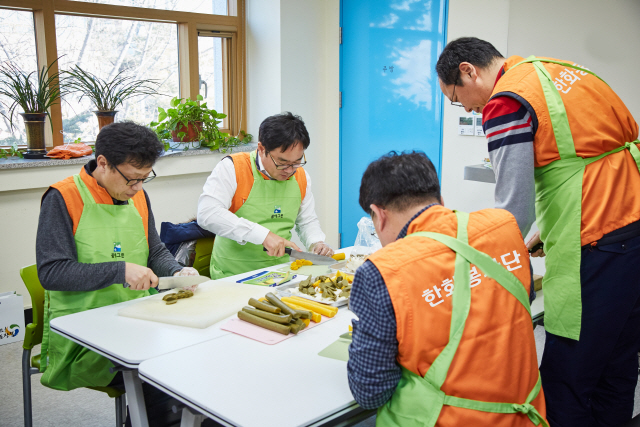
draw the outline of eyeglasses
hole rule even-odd
[[[451,99],[451,105],[460,107],[464,107],[465,106],[461,103],[457,101],[455,103],[453,100],[455,97],[455,92],[457,84],[457,80],[458,82],[460,77],[460,72],[458,69],[458,74],[454,83],[454,87]]]
[[[131,186],[135,185],[139,183],[146,183],[152,180],[156,177],[156,173],[152,169],[151,173],[154,174],[145,178],[139,179],[130,179],[125,176],[114,164],[113,166],[120,174],[126,181],[126,186]]]
[[[290,164],[282,165],[277,163],[269,153],[267,153],[271,159],[278,170],[284,170],[290,167],[294,168],[295,169],[302,167],[307,164],[306,158],[306,154],[303,154],[304,161],[300,163],[294,164]]]

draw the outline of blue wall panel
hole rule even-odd
[[[340,84],[342,95],[342,107],[340,117],[340,227],[342,247],[353,245],[357,234],[357,222],[365,213],[358,204],[361,177],[369,163],[389,151],[419,150],[425,152],[440,172],[442,137],[442,96],[435,71],[435,63],[446,42],[446,0],[341,0],[341,20],[342,34]]]

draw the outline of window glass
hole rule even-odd
[[[218,112],[228,114],[225,110],[223,88],[224,77],[223,66],[223,43],[227,42],[219,37],[214,37],[198,36],[199,63],[200,83],[200,93],[203,97],[209,108],[214,109]],[[226,118],[220,127],[227,127],[227,120]]]
[[[14,64],[27,73],[37,72],[37,64],[33,12],[0,9],[0,63],[8,61]],[[15,113],[13,130],[9,124],[9,120],[0,115],[0,145],[10,145],[16,142],[21,145],[26,144],[26,137],[24,125],[21,117],[16,113],[22,113],[22,109],[18,108]],[[2,96],[0,106],[0,112],[7,114],[7,107],[11,105],[11,101]],[[34,74],[34,83],[37,78]]]
[[[146,8],[181,11],[188,12],[223,15],[228,15],[227,4],[227,0],[74,0],[79,1],[115,5],[141,7]]]
[[[158,83],[157,94],[131,97],[117,108],[116,121],[130,120],[147,125],[157,118],[157,107],[167,108],[171,97],[179,95],[179,83],[177,25],[167,23],[82,17],[78,16],[56,15],[57,45],[61,70],[68,70],[75,65],[107,81],[111,80],[121,71],[135,79],[153,79]],[[62,111],[64,142],[70,142],[79,137],[84,141],[94,141],[98,132],[98,121],[93,111],[98,110],[87,97],[80,99],[80,95],[68,95],[62,103]]]

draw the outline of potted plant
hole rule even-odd
[[[8,114],[2,113],[9,121],[11,127],[15,128],[13,120],[18,105],[24,112],[20,114],[24,120],[27,139],[27,151],[22,155],[28,159],[44,159],[46,154],[44,127],[49,108],[58,102],[62,94],[59,82],[59,73],[50,73],[53,63],[46,68],[43,67],[36,79],[36,72],[27,73],[12,63],[8,62],[0,66],[0,95],[7,97],[12,103],[7,106]]]
[[[98,119],[99,129],[106,125],[113,123],[115,116],[117,112],[116,108],[129,98],[136,96],[147,95],[152,95],[157,93],[156,88],[158,84],[154,79],[145,79],[137,80],[131,76],[125,75],[126,70],[121,71],[112,79],[108,81],[97,76],[87,71],[76,65],[69,71],[63,72],[68,76],[65,80],[65,85],[70,93],[81,93],[80,99],[87,96],[98,110],[94,112]]]
[[[220,131],[218,125],[227,115],[208,108],[206,103],[200,103],[204,98],[199,94],[195,100],[174,97],[170,103],[171,108],[165,109],[158,107],[159,114],[157,121],[150,122],[150,127],[154,129],[161,140],[165,141],[165,149],[182,147],[186,149],[191,148],[208,147],[212,150],[234,146],[251,141],[252,136],[241,130],[239,137],[232,137]],[[172,145],[168,140],[170,139],[177,144]]]

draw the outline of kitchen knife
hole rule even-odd
[[[211,280],[211,279],[205,276],[170,276],[168,277],[160,277],[159,282],[158,289],[172,289],[180,287],[186,287],[196,285]],[[128,282],[123,285],[125,287],[129,287]]]
[[[285,247],[285,253],[295,260],[302,259],[310,261],[317,265],[331,265],[337,263],[337,261],[330,257],[319,255],[312,253],[293,250],[292,248]],[[264,251],[268,250],[264,247],[262,247]]]
[[[182,287],[187,287],[197,285],[207,281],[212,280],[208,277],[204,276],[170,276],[166,277],[160,277],[159,282],[158,289],[172,289]]]

